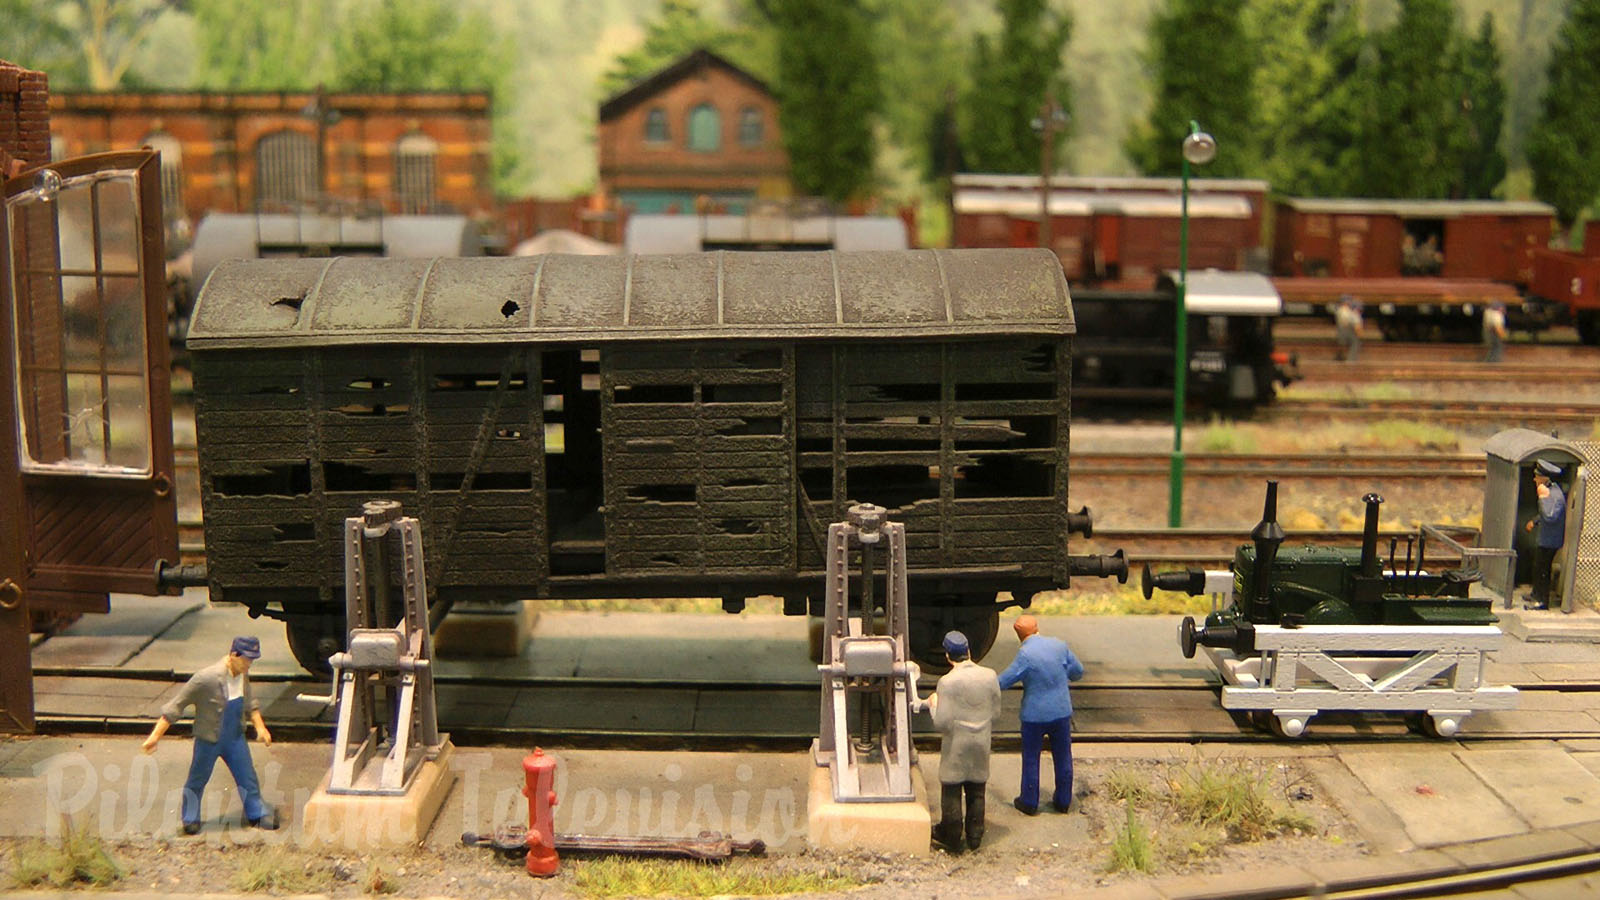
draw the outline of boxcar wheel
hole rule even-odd
[[[943,647],[943,637],[950,628],[943,625],[948,620],[942,614],[929,618],[913,618],[909,626],[910,650],[912,656],[926,674],[943,674],[949,670]],[[991,607],[963,605],[952,611],[953,629],[960,631],[967,637],[972,660],[979,661],[991,650],[999,632],[999,611]]]
[[[332,672],[328,658],[343,649],[342,636],[331,630],[333,622],[320,616],[294,618],[286,622],[287,639],[292,653],[298,664],[308,672],[320,676],[328,676]]]

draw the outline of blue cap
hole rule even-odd
[[[970,651],[968,641],[964,634],[959,631],[949,631],[943,639],[943,647],[947,655],[953,658],[970,656]]]
[[[1547,460],[1540,459],[1535,462],[1537,471],[1545,476],[1553,478],[1561,474],[1561,467]]]
[[[238,636],[232,641],[231,652],[245,658],[254,660],[260,657],[260,640],[254,636]]]

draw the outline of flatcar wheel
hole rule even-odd
[[[291,652],[299,665],[308,672],[320,676],[332,675],[328,658],[343,649],[341,637],[327,630],[326,620],[319,616],[293,618],[286,623],[286,632]]]
[[[1268,723],[1271,733],[1278,738],[1295,739],[1303,737],[1306,733],[1309,723],[1309,716],[1294,715],[1285,717],[1268,712]]]

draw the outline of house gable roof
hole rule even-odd
[[[720,68],[735,78],[768,95],[772,92],[765,82],[710,50],[699,48],[682,57],[675,62],[638,81],[602,102],[599,109],[600,122],[612,120],[692,74],[712,66]]]

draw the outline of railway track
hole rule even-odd
[[[1357,362],[1348,363],[1330,359],[1302,359],[1297,367],[1305,382],[1337,382],[1350,383],[1401,382],[1519,384],[1547,384],[1551,377],[1550,361],[1513,362],[1492,365],[1481,362],[1424,360],[1373,360],[1365,358]],[[1600,365],[1574,363],[1563,369],[1564,374],[1593,383],[1600,382]]]
[[[729,683],[674,679],[650,680],[589,678],[471,678],[442,672],[436,679],[440,723],[459,745],[523,744],[554,739],[573,747],[725,749],[736,747],[795,749],[807,746],[817,733],[819,684],[811,682]],[[1243,743],[1282,740],[1256,728],[1245,714],[1222,710],[1210,671],[1195,667],[1191,678],[1157,682],[1074,685],[1074,742],[1117,743],[1197,741]],[[158,695],[183,681],[188,672],[36,669],[39,731],[56,734],[140,734],[148,731],[153,712],[131,698]],[[1600,723],[1587,713],[1588,701],[1600,691],[1600,683],[1551,683],[1541,681],[1514,686],[1541,697],[1539,714],[1482,712],[1470,718],[1458,739],[1477,741],[1600,738]],[[324,741],[332,731],[332,713],[318,704],[287,701],[299,693],[326,694],[326,680],[252,674],[258,695],[277,695],[277,702],[265,701],[275,737],[289,740]],[[1328,712],[1314,718],[1308,735],[1320,743],[1409,738],[1403,716]],[[995,747],[1014,751],[1020,744],[1014,709],[1009,706],[996,725]],[[916,738],[930,748],[937,747],[937,733],[919,717]],[[920,690],[931,693],[935,679],[924,677]],[[1008,694],[1006,702],[1014,706],[1021,698]],[[1184,662],[1173,647],[1174,663]]]
[[[1401,399],[1359,399],[1337,400],[1285,397],[1259,412],[1262,417],[1270,421],[1299,422],[1360,419],[1396,419],[1458,425],[1494,425],[1514,422],[1529,428],[1553,428],[1570,430],[1574,425],[1588,429],[1600,416],[1600,404],[1496,401]]]

